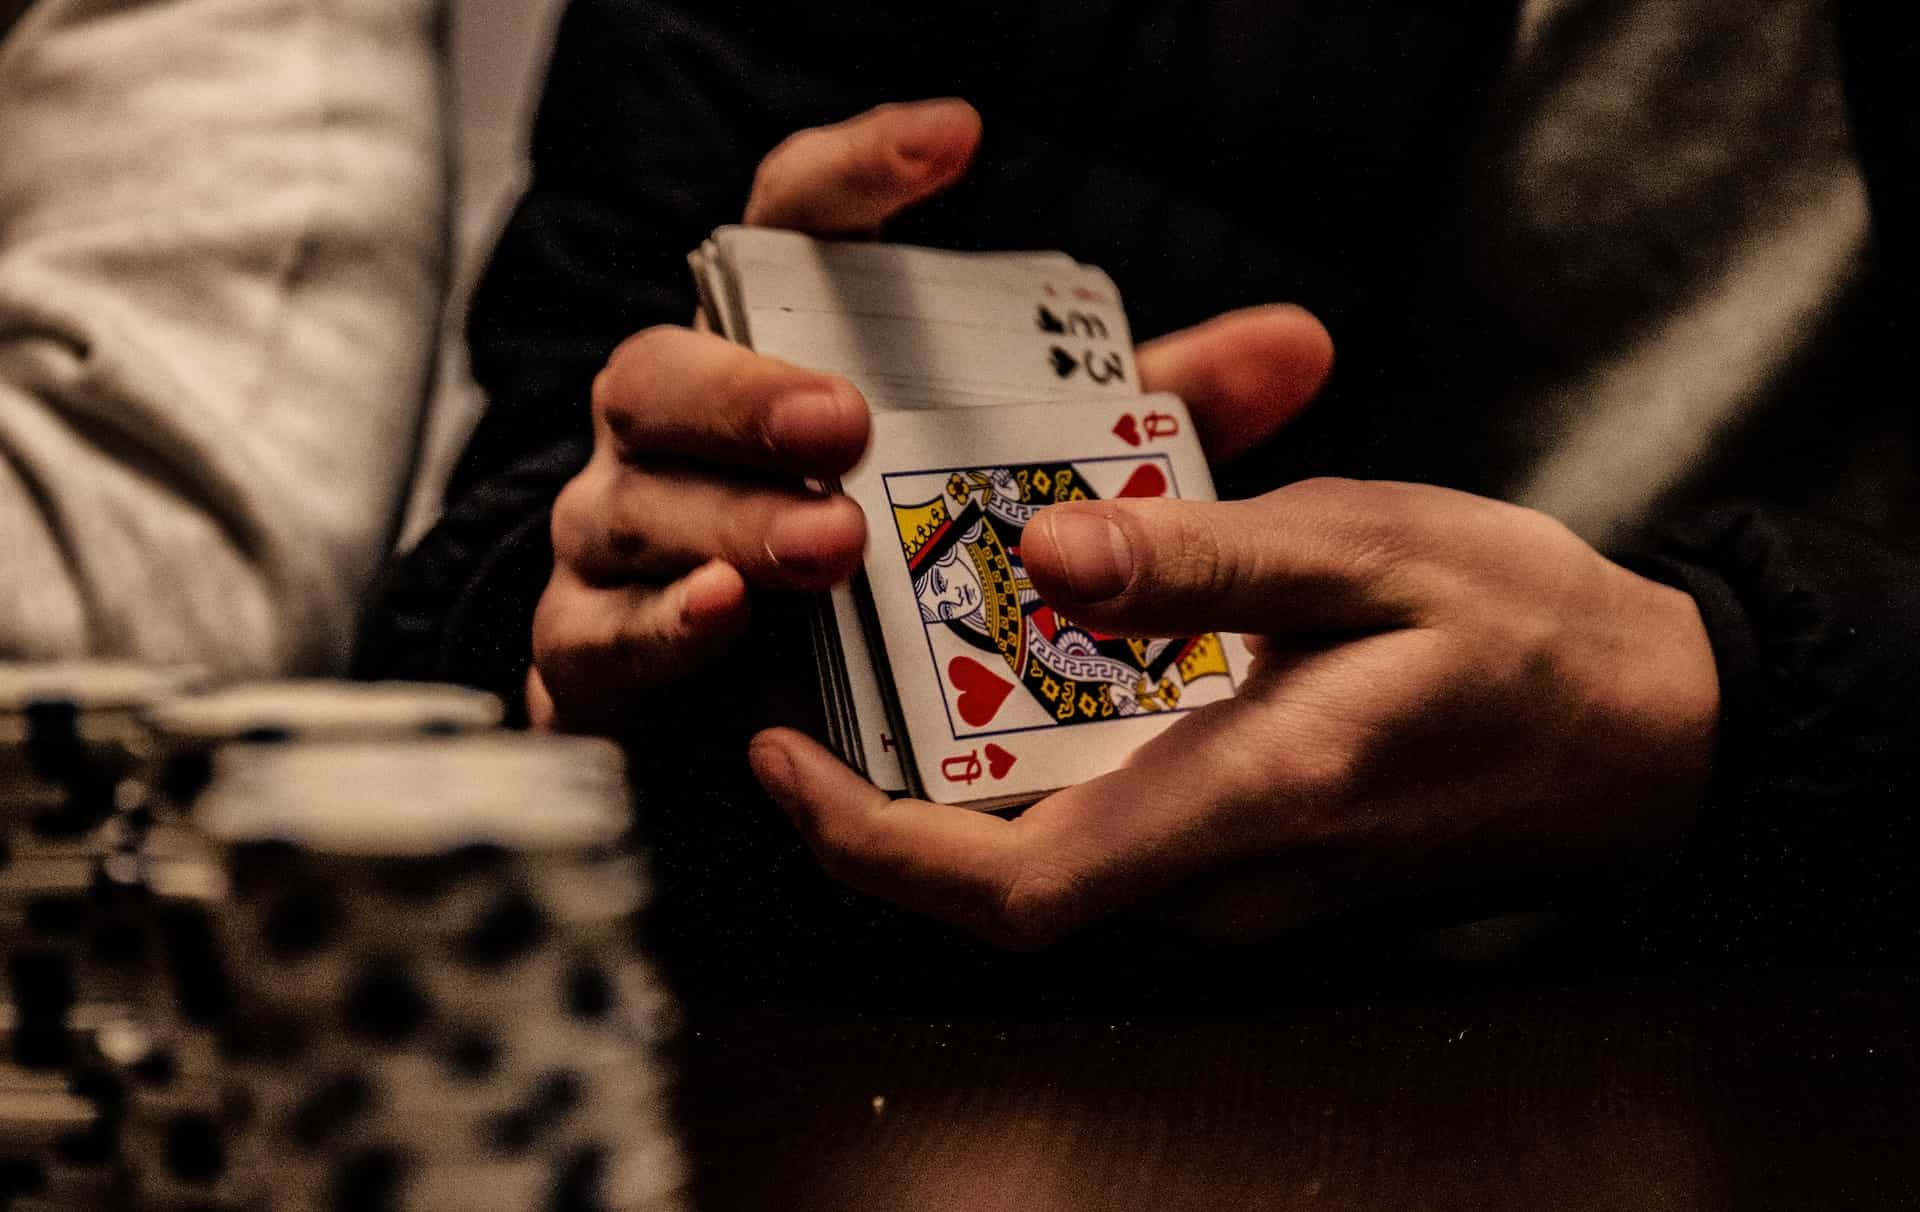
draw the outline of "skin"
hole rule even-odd
[[[1103,501],[1051,507],[1028,526],[1022,555],[1042,596],[1077,620],[1121,634],[1247,633],[1259,658],[1239,697],[1187,715],[1117,772],[1048,797],[1014,820],[885,796],[808,737],[786,728],[761,733],[749,751],[755,773],[830,872],[852,885],[1018,948],[1042,946],[1100,917],[1148,905],[1210,935],[1250,938],[1370,904],[1548,881],[1618,878],[1676,843],[1690,827],[1710,762],[1719,703],[1713,656],[1692,599],[1609,562],[1549,517],[1502,503],[1420,485],[1309,480],[1247,502]],[[653,686],[695,672],[740,634],[754,587],[819,589],[846,579],[858,564],[865,532],[857,505],[780,486],[846,471],[867,442],[866,407],[849,383],[742,351],[710,335],[671,327],[638,334],[616,353],[593,387],[596,454],[554,507],[555,571],[536,620],[528,702],[537,725],[575,729],[606,728]],[[979,116],[960,101],[884,107],[786,140],[760,167],[745,218],[822,234],[868,232],[962,177],[980,139]],[[1184,396],[1215,462],[1229,460],[1272,434],[1308,402],[1332,366],[1326,330],[1298,307],[1239,311],[1139,348],[1143,386]]]
[[[620,345],[592,386],[595,453],[557,498],[550,520],[556,566],[536,613],[526,702],[536,728],[610,732],[658,687],[691,676],[725,651],[748,625],[753,589],[820,590],[850,578],[860,562],[866,531],[858,505],[843,497],[813,496],[796,486],[805,478],[834,478],[855,464],[868,442],[868,409],[850,382],[752,353],[709,333],[666,325],[639,333]],[[744,217],[750,222],[829,235],[865,232],[961,179],[979,142],[981,120],[964,101],[885,106],[835,126],[799,132],[762,162]],[[1212,458],[1229,460],[1275,431],[1310,401],[1332,367],[1332,344],[1323,326],[1301,308],[1282,305],[1238,311],[1138,347],[1137,360],[1145,390],[1176,392],[1187,401]]]

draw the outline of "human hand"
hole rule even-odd
[[[1692,599],[1612,564],[1544,514],[1420,484],[1306,481],[1247,502],[1105,501],[1052,506],[1027,527],[1022,551],[1028,572],[1048,604],[1078,622],[1121,634],[1170,635],[1220,629],[1255,636],[1255,667],[1237,697],[1194,711],[1140,749],[1125,768],[1046,798],[1014,820],[911,800],[891,801],[802,735],[782,728],[755,738],[751,763],[826,867],[848,883],[1018,948],[1044,945],[1089,922],[1152,898],[1203,933],[1249,938],[1361,906],[1517,883],[1617,873],[1675,841],[1689,828],[1709,764],[1719,705],[1714,659]]]
[[[710,334],[669,326],[646,330],[620,346],[593,384],[594,451],[588,464],[560,493],[552,513],[554,569],[536,612],[526,704],[535,727],[613,731],[662,686],[695,674],[729,647],[748,623],[750,589],[820,590],[845,580],[858,566],[866,533],[859,509],[847,498],[806,493],[802,480],[835,478],[860,458],[869,432],[866,404],[849,382],[755,354]],[[880,107],[847,122],[798,133],[770,152],[758,170],[744,214],[746,222],[828,235],[866,232],[960,180],[979,145],[980,116],[963,101],[937,100]],[[1238,312],[1141,346],[1136,356],[1144,388],[1181,394],[1214,458],[1231,458],[1269,435],[1308,402],[1328,372],[1333,351],[1324,328],[1300,308],[1278,306]]]
[[[535,727],[612,731],[650,691],[698,671],[737,639],[749,617],[749,587],[821,590],[849,577],[860,559],[865,529],[858,507],[845,498],[806,493],[804,479],[833,479],[857,461],[867,441],[868,409],[850,382],[751,353],[711,334],[668,326],[646,330],[620,346],[593,384],[594,450],[587,466],[563,489],[552,511],[554,569],[536,612],[526,704]],[[865,231],[960,179],[979,141],[979,115],[961,101],[879,109],[837,126],[799,133],[763,160],[744,213],[746,222],[822,234]]]

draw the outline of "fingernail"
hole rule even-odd
[[[763,549],[773,567],[797,573],[817,572],[842,558],[846,523],[838,516],[845,507],[836,500],[788,509],[773,520],[763,538]]]
[[[767,445],[777,454],[806,458],[817,456],[823,448],[835,445],[844,427],[848,406],[839,394],[829,391],[808,391],[782,398],[773,407],[764,426]]]
[[[1131,543],[1123,529],[1107,518],[1084,510],[1054,510],[1044,516],[1070,588],[1078,600],[1100,601],[1117,595],[1127,587],[1133,574],[1134,560]]]

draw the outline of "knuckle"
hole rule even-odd
[[[1363,482],[1352,478],[1333,476],[1317,476],[1298,481],[1282,491],[1295,495],[1322,498],[1334,503],[1353,503],[1366,487]]]
[[[536,605],[532,630],[532,646],[535,663],[545,668],[554,663],[577,644],[577,637],[570,626],[566,587],[562,578],[557,572],[549,581]]]
[[[715,410],[718,415],[735,417],[740,424],[747,426],[764,425],[770,410],[777,376],[769,375],[770,362],[756,354],[731,361],[718,372],[713,385],[714,399],[723,406]]]
[[[822,868],[831,878],[856,888],[865,888],[870,883],[873,872],[868,857],[870,834],[859,814],[851,812],[811,813],[804,819],[803,830],[807,844]]]
[[[595,374],[590,387],[589,398],[590,407],[593,417],[599,421],[605,421],[613,405],[613,400],[617,389],[614,382],[614,368],[611,360]]]
[[[1044,948],[1062,937],[1071,925],[1078,894],[1075,882],[1051,867],[1028,866],[1017,870],[1000,891],[986,922],[986,933],[990,942],[1007,950],[1028,951]]]
[[[1384,528],[1403,512],[1397,497],[1386,484],[1338,477],[1318,477],[1301,481],[1280,491],[1287,497],[1309,503],[1316,516],[1333,519],[1364,530]]]
[[[556,498],[550,512],[549,535],[556,563],[569,566],[577,563],[585,547],[594,512],[590,501],[595,494],[590,467],[568,481]]]
[[[756,167],[750,189],[746,216],[749,222],[763,222],[768,218],[767,211],[788,204],[791,200],[794,166],[812,154],[828,129],[823,127],[808,127],[791,133],[774,146],[760,161]],[[785,217],[775,214],[774,219]]]
[[[1296,491],[1314,504],[1314,516],[1320,518],[1318,536],[1325,558],[1325,566],[1344,580],[1381,586],[1405,580],[1417,567],[1425,538],[1431,527],[1429,505],[1400,485],[1331,477],[1323,477],[1301,482],[1282,492]]]
[[[779,566],[780,561],[774,554],[772,541],[775,522],[780,513],[792,509],[786,502],[760,494],[751,494],[729,503],[725,514],[708,540],[713,550],[702,554],[723,559],[738,568],[760,574]]]
[[[621,565],[638,565],[654,555],[658,546],[654,533],[642,517],[629,510],[619,510],[608,521],[605,532],[605,539],[608,556]]]
[[[745,211],[745,219],[752,224],[763,221],[766,210],[781,193],[782,165],[793,144],[793,136],[778,145],[763,158],[755,169],[749,192],[749,201]]]
[[[1316,744],[1303,744],[1294,751],[1289,760],[1290,782],[1295,790],[1321,814],[1331,816],[1352,797],[1360,786],[1367,763],[1367,744],[1338,738],[1327,738]]]
[[[903,168],[903,162],[892,140],[884,129],[876,127],[863,131],[863,136],[849,147],[839,167],[841,176],[850,187],[865,192],[881,192],[895,188]]]
[[[671,352],[688,330],[675,325],[660,324],[643,329],[622,341],[593,380],[590,397],[595,416],[613,426],[621,414],[643,404],[645,387],[665,370]]]
[[[608,556],[624,566],[636,566],[659,553],[662,545],[660,530],[661,519],[673,510],[674,502],[644,470],[628,469],[604,497],[608,503],[602,517],[595,519],[601,531]]]
[[[644,378],[660,372],[674,349],[686,336],[688,330],[678,325],[657,324],[641,330],[625,340],[615,354],[615,364],[624,370]]]
[[[605,638],[596,647],[597,655],[602,655],[626,675],[627,680],[634,685],[645,684],[657,677],[666,654],[663,640],[643,618],[614,622]]]
[[[591,670],[595,667],[599,654],[589,629],[582,626],[576,597],[567,578],[556,575],[549,583],[536,607],[531,636],[531,646],[534,665],[539,669],[549,692],[557,698],[576,698],[582,687],[592,683]]]
[[[1407,512],[1399,496],[1387,484],[1337,477],[1317,477],[1301,481],[1282,489],[1275,495],[1293,503],[1303,503],[1313,516],[1338,524],[1344,533],[1367,535],[1390,532]]]
[[[1172,548],[1164,565],[1157,557],[1152,566],[1173,567],[1184,596],[1195,596],[1204,601],[1214,601],[1229,595],[1243,579],[1246,561],[1239,545],[1226,541],[1219,526],[1208,520],[1208,515],[1196,509],[1181,508],[1173,515],[1176,520],[1169,536]]]

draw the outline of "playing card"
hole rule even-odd
[[[891,244],[819,241],[799,234],[731,226],[718,231],[688,258],[707,325],[725,336],[770,356],[848,376],[877,411],[977,407],[1052,396],[1134,395],[1138,390],[1131,338],[1117,288],[1106,274],[1058,252],[966,254]],[[908,789],[897,726],[853,589],[843,585],[829,592],[814,617],[816,661],[831,745],[879,786],[895,793]]]
[[[835,670],[837,689],[846,696],[842,707],[846,738],[837,748],[879,788],[896,794],[909,789],[900,758],[899,734],[890,719],[878,670],[878,655],[872,650],[852,586],[838,586],[829,594],[830,618],[840,659]]]
[[[1138,747],[1186,712],[1231,696],[1245,677],[1250,658],[1240,637],[1224,634],[1149,639],[1111,635],[1055,612],[1032,588],[1020,559],[1025,524],[1050,503],[1130,497],[1214,498],[1210,476],[1184,404],[1168,394],[1118,400],[1062,401],[937,412],[876,414],[870,454],[845,477],[844,488],[865,509],[870,530],[864,573],[900,712],[915,789],[936,801],[988,807],[1020,802],[1115,769]]]
[[[1138,391],[1132,340],[1117,288],[1105,273],[1057,253],[961,254],[897,245],[818,241],[797,234],[749,228],[728,228],[718,231],[695,265],[704,300],[722,332],[766,355],[845,375],[859,387],[873,408],[939,408],[1034,399],[1051,395],[1132,394]]]
[[[740,318],[738,294],[726,271],[719,246],[710,239],[688,257],[699,298],[700,313],[709,328],[736,343],[746,344],[744,325]]]

